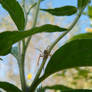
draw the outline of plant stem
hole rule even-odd
[[[26,50],[31,39],[31,37],[29,37],[25,46],[25,40],[22,40],[22,43],[23,43],[23,48],[22,48],[22,55],[21,54],[19,54],[19,58],[18,58],[19,71],[20,71],[20,80],[21,80],[22,91],[23,90],[23,92],[26,92],[27,89],[26,80],[25,80],[25,71],[24,70],[25,68],[24,68],[24,64],[25,64],[25,54],[26,54]],[[40,0],[38,2],[37,4],[36,12],[35,13],[33,24],[32,28],[36,26],[37,18],[38,17],[39,6],[40,6]],[[28,14],[27,15],[25,15],[26,18],[25,19],[26,19],[25,28],[27,23],[27,17],[28,17]],[[25,0],[23,0],[23,8],[25,8],[25,4],[24,3],[25,3]],[[19,46],[19,53],[20,53],[20,46]],[[24,31],[25,29],[23,30]],[[24,9],[25,10],[25,9]],[[25,12],[25,11],[24,11]],[[26,14],[26,13],[25,13]]]
[[[19,71],[20,75],[21,87],[23,92],[26,92],[26,88],[27,90],[26,85],[25,74],[24,67],[25,55],[24,57],[25,54],[24,49],[25,51],[24,47],[25,48],[24,44],[25,44],[24,40],[22,40],[23,45],[22,52],[22,56],[21,54],[20,41],[18,46],[19,50],[18,49],[19,52],[18,57],[17,62],[18,60]]]
[[[83,11],[83,10],[84,9],[80,10],[74,21],[71,25],[67,30],[66,32],[65,32],[57,38],[54,42],[54,44],[53,42],[48,50],[49,55],[50,53],[56,44],[68,33],[69,33],[76,24],[78,21]],[[41,81],[41,79],[38,83],[39,77],[44,66],[48,58],[48,57],[44,59],[43,59],[42,63],[36,75],[35,80],[34,80],[32,85],[31,86],[29,90],[30,92],[34,92],[34,91],[37,86]],[[42,77],[42,79],[43,79],[43,78]],[[36,83],[37,83],[37,84],[36,85]]]
[[[18,64],[20,73],[20,77],[22,90],[24,92],[26,92],[26,84],[24,71],[24,64],[22,62],[21,58],[22,57],[18,58]]]
[[[39,0],[38,3],[36,3],[33,5],[32,6],[28,11],[27,13],[27,17],[28,17],[28,15],[31,9],[37,4],[35,13],[34,16],[32,28],[34,28],[36,26],[38,14],[39,12],[40,1],[42,0]],[[25,54],[28,46],[31,39],[31,35],[27,40],[26,44],[25,42],[24,54],[23,52],[25,58]],[[26,19],[27,19],[28,18],[26,18]]]
[[[49,51],[50,54],[51,51],[58,42],[66,35],[71,31],[78,21],[83,11],[83,8],[82,11],[81,9],[75,19],[71,25],[66,31],[67,32],[62,33],[51,45],[48,51]]]
[[[36,26],[38,14],[39,13],[39,9],[41,0],[38,0],[35,13],[34,16],[32,28],[34,28]],[[26,48],[27,48],[31,39],[31,36],[30,36],[27,41],[26,44]]]
[[[21,52],[20,48],[21,50],[20,45],[20,41],[18,44],[18,49],[19,47],[18,52],[18,58],[17,59],[19,68],[20,78],[22,91],[25,92],[26,90],[26,84],[24,71],[24,59],[22,55],[21,57]]]
[[[25,70],[24,69],[25,69],[24,64],[25,64],[25,39],[24,40],[22,40],[22,45],[23,45],[22,52],[21,52],[21,49],[20,49],[20,43],[18,47],[19,47],[18,67],[19,66],[20,80],[21,81],[21,87],[22,87],[22,90],[23,92],[26,92],[26,89],[27,89],[26,80],[25,80]],[[23,4],[22,6],[24,11],[24,14],[25,14],[25,27],[24,27],[24,30],[21,31],[24,31],[27,23],[27,15],[26,15],[26,9],[25,9],[25,0],[23,0]],[[22,53],[22,54],[21,54]]]
[[[25,0],[22,0],[22,5],[24,12],[26,11],[25,8]]]
[[[29,9],[27,13],[28,16],[29,14],[31,9],[35,7],[37,3],[34,3]]]
[[[27,45],[25,45],[25,40],[22,40],[22,46],[23,44],[22,52],[22,56],[20,52],[21,52],[20,49],[20,43],[18,47],[19,47],[19,54],[18,63],[19,67],[20,75],[21,84],[23,92],[26,92],[27,88],[25,77],[25,70],[24,72],[25,66],[24,67],[25,61],[25,57],[26,51],[29,41],[28,41]],[[28,15],[29,13],[32,7],[33,8],[35,5],[30,8],[30,10],[29,9],[28,13],[26,13],[25,4],[25,0],[23,0],[23,6],[22,4],[25,15],[25,26],[23,32],[25,30],[27,23],[28,19]],[[28,39],[30,40],[32,38]],[[36,20],[35,21],[36,23]],[[36,25],[36,24],[35,23],[35,25]],[[20,59],[20,57],[21,57],[21,58]]]

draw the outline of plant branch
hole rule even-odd
[[[36,4],[37,6],[36,5],[36,10],[34,16],[32,28],[34,28],[36,26],[38,14],[39,13],[39,9],[41,0],[38,0],[37,4],[36,3],[30,8],[33,8]],[[27,40],[25,49],[26,47],[26,50],[28,46],[31,39],[31,35]]]
[[[25,13],[25,0],[22,0],[22,6],[24,10]]]
[[[22,53],[20,49],[20,43],[18,47],[19,47],[19,55],[17,61],[18,59],[18,64],[19,68],[20,78],[22,90],[24,92],[26,92],[27,87],[25,77],[25,70],[23,69],[25,69],[24,65],[25,61],[25,40],[26,39],[22,40]],[[24,30],[20,30],[23,31],[24,31],[27,23],[27,18],[25,6],[25,0],[22,0],[22,4],[24,4],[22,6],[24,11],[25,17],[25,25]]]
[[[38,15],[40,3],[40,0],[37,2],[39,3],[34,3],[29,9],[27,13],[26,21],[27,21],[28,17],[28,15],[30,11],[34,6],[35,8],[35,4],[36,6],[37,4],[35,14],[33,21],[33,25],[32,27],[33,29],[36,25]],[[26,51],[28,46],[31,39],[31,35],[27,40],[27,43],[26,41],[23,53],[24,54],[23,57],[25,57]],[[26,24],[27,24],[28,23],[26,23]]]
[[[22,53],[21,60],[20,58],[18,62],[19,62],[18,66],[19,65],[20,76],[22,88],[23,92],[25,92],[27,90],[25,78],[24,69],[24,65],[25,61],[24,63],[25,59],[26,50],[30,41],[31,37],[29,37],[25,45],[25,41],[23,39],[22,43],[23,43]],[[40,0],[39,0],[37,4],[35,15],[32,28],[36,26],[36,25],[38,14],[40,4]],[[26,20],[25,27],[27,23],[27,21],[28,13],[26,16]],[[25,10],[25,9],[24,8],[24,10]]]
[[[25,70],[24,66],[25,56],[25,48],[24,50],[25,46],[24,43],[25,45],[25,40],[22,40],[23,46],[22,50],[22,54],[21,55],[21,50],[20,45],[21,45],[19,41],[18,46],[18,57],[17,62],[18,60],[19,71],[20,75],[21,85],[23,92],[27,91],[26,90],[26,86],[25,73],[24,68]]]
[[[21,58],[22,57],[18,58],[18,64],[20,73],[19,71],[20,75],[20,77],[22,89],[23,92],[26,92],[26,84],[24,72],[24,64],[22,62]]]
[[[58,42],[66,35],[71,31],[78,21],[84,9],[81,9],[73,22],[70,26],[66,31],[67,32],[62,33],[51,45],[48,51],[50,54],[51,51]]]
[[[76,24],[78,21],[83,11],[83,10],[84,9],[80,10],[74,21],[69,28],[68,28],[66,32],[65,32],[57,38],[54,42],[54,44],[53,42],[48,50],[49,55],[50,53],[54,47],[65,35],[69,33]],[[29,90],[31,91],[29,92],[34,92],[34,91],[37,86],[41,81],[41,79],[38,83],[39,77],[44,66],[48,58],[49,57],[45,58],[44,58],[40,67],[36,75],[35,80],[34,80],[32,85],[31,86]],[[43,81],[43,78],[42,79]],[[37,83],[37,84],[36,85],[36,83]]]
[[[31,9],[35,7],[37,3],[34,3],[29,9],[27,13],[28,16],[29,14]]]

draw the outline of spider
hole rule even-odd
[[[39,65],[40,57],[43,57],[43,60],[49,58],[47,57],[52,55],[48,52],[48,49],[45,49],[43,53],[40,49],[37,48],[37,50],[38,50],[43,54],[40,54],[38,58],[37,65]]]

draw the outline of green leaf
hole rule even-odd
[[[90,71],[85,69],[80,69],[78,72],[78,76],[81,76],[85,78],[88,78],[88,73],[90,73]]]
[[[75,89],[77,90],[73,90],[61,91],[64,92],[92,92],[92,90],[86,89]]]
[[[91,0],[76,0],[78,1],[78,5],[77,5],[79,9],[84,8],[87,4],[91,2]]]
[[[41,9],[39,10],[45,11],[53,15],[58,16],[69,16],[75,14],[77,12],[77,8],[73,6],[65,6],[61,7],[52,9]]]
[[[82,39],[78,40],[74,40],[68,43],[67,43],[58,49],[52,56],[46,67],[45,72],[41,79],[44,79],[48,77],[48,76],[61,70],[72,68],[77,67],[79,67],[92,66],[92,39]]]
[[[44,91],[48,89],[53,90],[59,90],[63,91],[67,90],[71,90],[72,88],[67,87],[63,85],[55,85],[51,86],[46,86],[42,88],[43,91],[41,92],[46,92]]]
[[[14,85],[10,83],[6,82],[0,82],[0,88],[4,89],[6,92],[23,92],[21,90]]]
[[[31,30],[27,30],[29,31],[33,31],[35,33],[48,32],[60,32],[67,31],[67,29],[66,28],[62,28],[56,25],[48,24],[44,24],[46,25],[43,25],[39,27],[37,27]]]
[[[88,33],[83,33],[76,35],[69,40],[69,41],[81,39],[92,39],[92,33],[90,32]]]
[[[23,30],[24,28],[25,22],[24,13],[22,9],[17,0],[0,0],[0,4],[2,5],[5,10],[7,10],[13,20],[16,25],[18,29],[19,30]]]
[[[15,31],[11,32],[9,31],[0,33],[0,56],[6,55],[11,52],[11,49],[12,45],[20,40],[24,39],[24,38],[32,35],[37,33],[46,32],[60,32],[68,30],[67,29],[59,27],[55,25],[45,24],[47,25],[45,25],[31,29],[27,31],[23,32],[19,32]]]
[[[89,18],[92,18],[92,6],[88,6],[88,14]]]

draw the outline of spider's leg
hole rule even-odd
[[[37,66],[39,66],[40,58],[40,57],[44,57],[40,54],[37,61]]]

